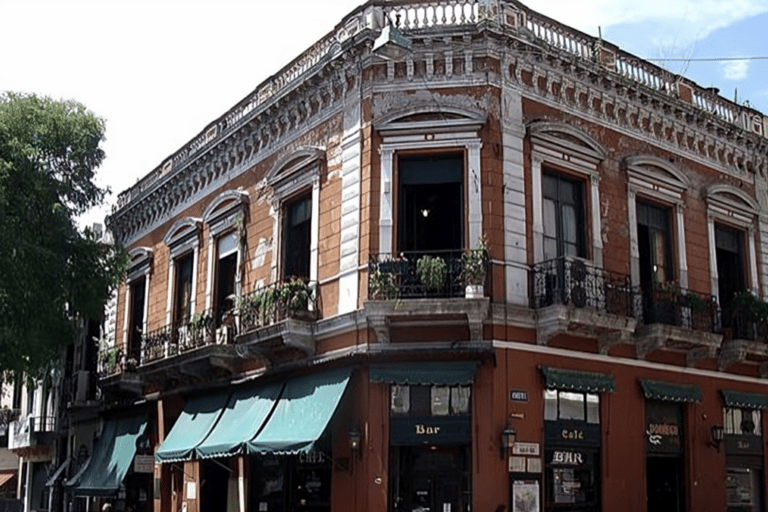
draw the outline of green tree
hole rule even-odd
[[[75,217],[102,203],[107,191],[94,184],[94,173],[105,157],[100,144],[104,137],[104,122],[76,101],[59,101],[27,94],[0,93],[0,370],[36,376],[58,357],[60,348],[72,342],[78,318],[100,318],[105,303],[124,270],[127,259],[123,251],[98,239],[91,232],[78,230]]]

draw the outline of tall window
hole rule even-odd
[[[232,296],[235,292],[238,251],[237,240],[234,232],[231,232],[218,238],[217,243],[217,252],[215,290],[215,297],[216,297],[214,318],[218,326],[221,322],[223,314],[232,309]]]
[[[128,337],[129,357],[133,356],[139,361],[141,337],[143,333],[144,323],[145,298],[146,286],[146,279],[142,277],[131,282],[130,287],[130,320]]]
[[[175,297],[174,316],[173,320],[176,325],[188,322],[191,317],[193,266],[193,252],[189,252],[176,259],[175,264]]]
[[[464,157],[462,153],[452,154],[409,156],[401,156],[398,161],[399,171],[399,251],[404,252],[424,252],[462,249],[464,236],[463,186],[464,166]]]
[[[669,209],[646,203],[638,203],[637,208],[638,239],[640,262],[640,278],[644,289],[651,289],[654,285],[666,283],[675,279],[673,266],[670,221],[670,213]]]
[[[309,279],[310,275],[311,233],[312,194],[306,194],[287,203],[285,207],[285,225],[284,234],[285,238],[284,249],[284,265],[283,278],[297,277]]]
[[[546,389],[544,397],[545,401],[545,420],[550,421],[570,420],[585,422],[591,424],[600,424],[599,414],[600,402],[598,394],[564,390]]]
[[[586,234],[583,183],[554,173],[544,173],[542,177],[543,212],[544,246],[544,259],[548,260],[563,256],[586,257]]]
[[[720,225],[715,225],[715,238],[718,279],[718,288],[719,304],[726,313],[735,295],[746,289],[744,244],[744,233],[740,230]]]

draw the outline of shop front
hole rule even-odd
[[[471,460],[472,442],[471,385],[477,366],[477,361],[464,362],[377,364],[370,368],[370,382],[390,384],[389,437],[389,510],[399,512],[468,512],[471,508]]]
[[[261,512],[329,512],[331,507],[331,486],[334,464],[329,426],[347,387],[351,370],[336,370],[297,377],[286,381],[266,384],[254,383],[188,399],[183,411],[156,454],[156,462],[183,464],[185,481],[178,484],[185,489],[180,502],[189,510],[257,510]]]
[[[725,451],[726,473],[725,490],[726,494],[727,512],[763,512],[765,508],[763,500],[764,478],[764,454],[762,428],[762,410],[768,407],[768,396],[757,394],[721,390],[725,405],[723,412],[723,424]]]
[[[647,512],[681,512],[685,510],[686,489],[685,462],[685,422],[684,407],[686,403],[699,402],[702,398],[702,391],[696,386],[670,383],[648,380],[639,381],[645,397],[645,435]]]
[[[544,398],[545,460],[545,488],[544,499],[546,511],[569,511],[600,512],[601,419],[600,415],[601,393],[612,393],[615,387],[612,375],[544,367],[542,371],[545,382]]]

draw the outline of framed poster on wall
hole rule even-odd
[[[513,484],[513,496],[512,512],[540,512],[539,484],[538,481],[532,481],[516,480]]]

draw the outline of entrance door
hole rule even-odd
[[[466,449],[450,447],[405,447],[393,449],[399,476],[394,480],[396,488],[392,497],[393,509],[399,512],[467,512],[469,508],[468,476]]]
[[[665,457],[656,456],[647,458],[646,467],[647,493],[647,512],[682,512],[684,508],[683,463],[682,457]]]

